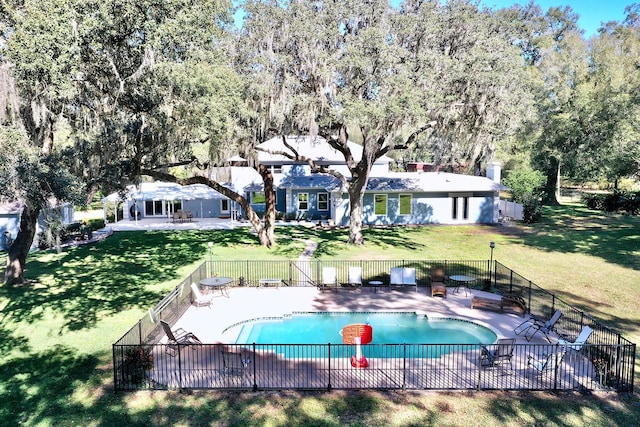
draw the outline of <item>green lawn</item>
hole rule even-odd
[[[636,396],[535,393],[448,393],[350,392],[312,393],[280,392],[239,393],[197,392],[190,393],[162,392],[112,393],[111,344],[185,275],[208,257],[207,241],[215,241],[214,256],[220,259],[296,259],[304,246],[303,238],[318,241],[317,257],[343,259],[489,259],[489,241],[497,242],[494,258],[571,303],[584,309],[634,342],[640,342],[640,311],[637,307],[640,291],[640,218],[603,215],[572,204],[546,210],[543,222],[530,226],[403,227],[366,229],[364,247],[346,246],[347,231],[284,227],[277,230],[278,246],[271,250],[260,248],[248,230],[173,232],[122,232],[96,244],[57,252],[35,253],[29,257],[26,275],[32,282],[21,287],[0,287],[0,425],[249,425],[287,426],[304,425],[331,426],[349,425],[412,426],[439,425],[592,425],[625,426],[640,425],[640,399]]]

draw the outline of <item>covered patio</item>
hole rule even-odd
[[[169,220],[173,222],[194,222],[191,220],[236,219],[240,216],[239,206],[222,194],[203,184],[181,185],[169,182],[154,182],[128,186],[124,192],[110,194],[102,199],[105,223],[110,213],[114,214],[114,223],[123,225],[123,221],[131,220],[135,223],[141,220],[153,220],[152,222],[146,221],[145,224],[157,223],[163,220]],[[181,212],[189,213],[183,217],[174,215]],[[176,221],[176,217],[187,219],[189,221]],[[122,206],[122,213],[118,215],[120,203]]]

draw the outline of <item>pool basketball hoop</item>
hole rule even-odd
[[[361,348],[361,344],[369,344],[372,340],[372,326],[365,324],[352,324],[344,327],[342,331],[343,343],[357,346],[356,347],[356,355],[351,356],[351,365],[356,368],[364,368],[368,367],[369,363],[362,353]]]

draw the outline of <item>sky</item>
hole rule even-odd
[[[639,0],[534,0],[534,2],[540,6],[543,11],[547,11],[551,7],[557,7],[570,6],[579,16],[578,26],[585,31],[585,37],[590,37],[597,34],[597,30],[603,22],[614,21],[622,21],[625,16],[625,7]],[[508,7],[514,4],[526,4],[529,0],[481,0],[479,5],[489,7],[493,9]]]
[[[534,0],[541,8],[545,13],[550,7],[560,7],[569,6],[579,15],[579,19],[578,23],[579,27],[585,31],[585,37],[588,38],[597,34],[597,30],[603,22],[614,21],[622,21],[625,17],[625,7],[635,2],[640,2],[640,0]],[[529,0],[480,0],[480,5],[495,9],[509,7],[514,4],[527,4]],[[236,23],[240,26],[244,12],[240,9],[235,16]],[[390,0],[390,4],[397,6],[401,0]]]

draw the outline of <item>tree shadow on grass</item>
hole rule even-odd
[[[178,269],[206,258],[208,251],[208,242],[214,242],[214,248],[241,245],[256,245],[257,239],[245,228],[230,230],[148,231],[116,233],[104,241],[70,248],[59,254],[48,252],[33,254],[27,261],[26,276],[31,280],[28,285],[0,287],[0,297],[7,297],[8,303],[2,310],[5,318],[32,323],[43,320],[48,311],[63,317],[65,322],[60,334],[64,334],[64,329],[77,330],[93,327],[100,319],[133,308],[147,309],[153,306],[167,293],[168,289],[159,287],[160,283],[182,280],[184,275]],[[294,251],[297,257],[304,246],[301,242],[297,245],[283,245],[281,251]]]
[[[27,265],[27,276],[32,278],[31,286],[0,287],[0,294],[9,300],[3,311],[4,316],[32,323],[43,319],[45,310],[49,309],[66,319],[65,327],[71,330],[90,328],[101,318],[135,307],[147,308],[152,306],[166,294],[166,289],[153,289],[161,282],[181,279],[178,269],[205,257],[207,235],[191,232],[129,232],[117,234],[99,243],[76,247],[57,255],[43,254],[31,257]]]
[[[342,251],[348,246],[349,230],[346,228],[340,228],[326,229],[319,227],[284,227],[278,230],[279,235],[291,239],[305,239],[312,240],[318,243],[318,247],[313,257],[328,257],[333,256]],[[393,247],[401,247],[416,251],[424,249],[425,245],[419,243],[412,236],[411,227],[401,226],[384,226],[379,227],[364,227],[363,232],[365,246],[371,246],[382,247],[386,246]],[[420,231],[416,226],[415,230]]]
[[[85,382],[93,375],[97,362],[97,358],[91,355],[77,354],[71,349],[61,345],[39,353],[31,353],[3,361],[0,367],[0,419],[3,425],[13,425],[29,424],[34,425],[47,424],[46,420],[58,417],[66,412],[69,404],[69,399],[78,383]]]
[[[587,315],[595,319],[628,339],[630,335],[636,335],[640,334],[640,324],[634,319],[613,314],[617,311],[611,309],[612,305],[608,305],[601,301],[596,305],[591,297],[587,294],[576,294],[557,290],[553,293],[562,300],[568,302],[570,301],[570,305],[582,311]],[[606,313],[603,309],[607,309]]]
[[[640,227],[640,216],[626,216],[618,214],[607,215],[604,213],[577,206],[545,207],[545,214],[541,222],[524,227],[530,231],[523,236],[523,243],[528,246],[551,252],[578,253],[600,258],[608,262],[640,271],[640,259],[637,255],[638,245],[638,231]]]

